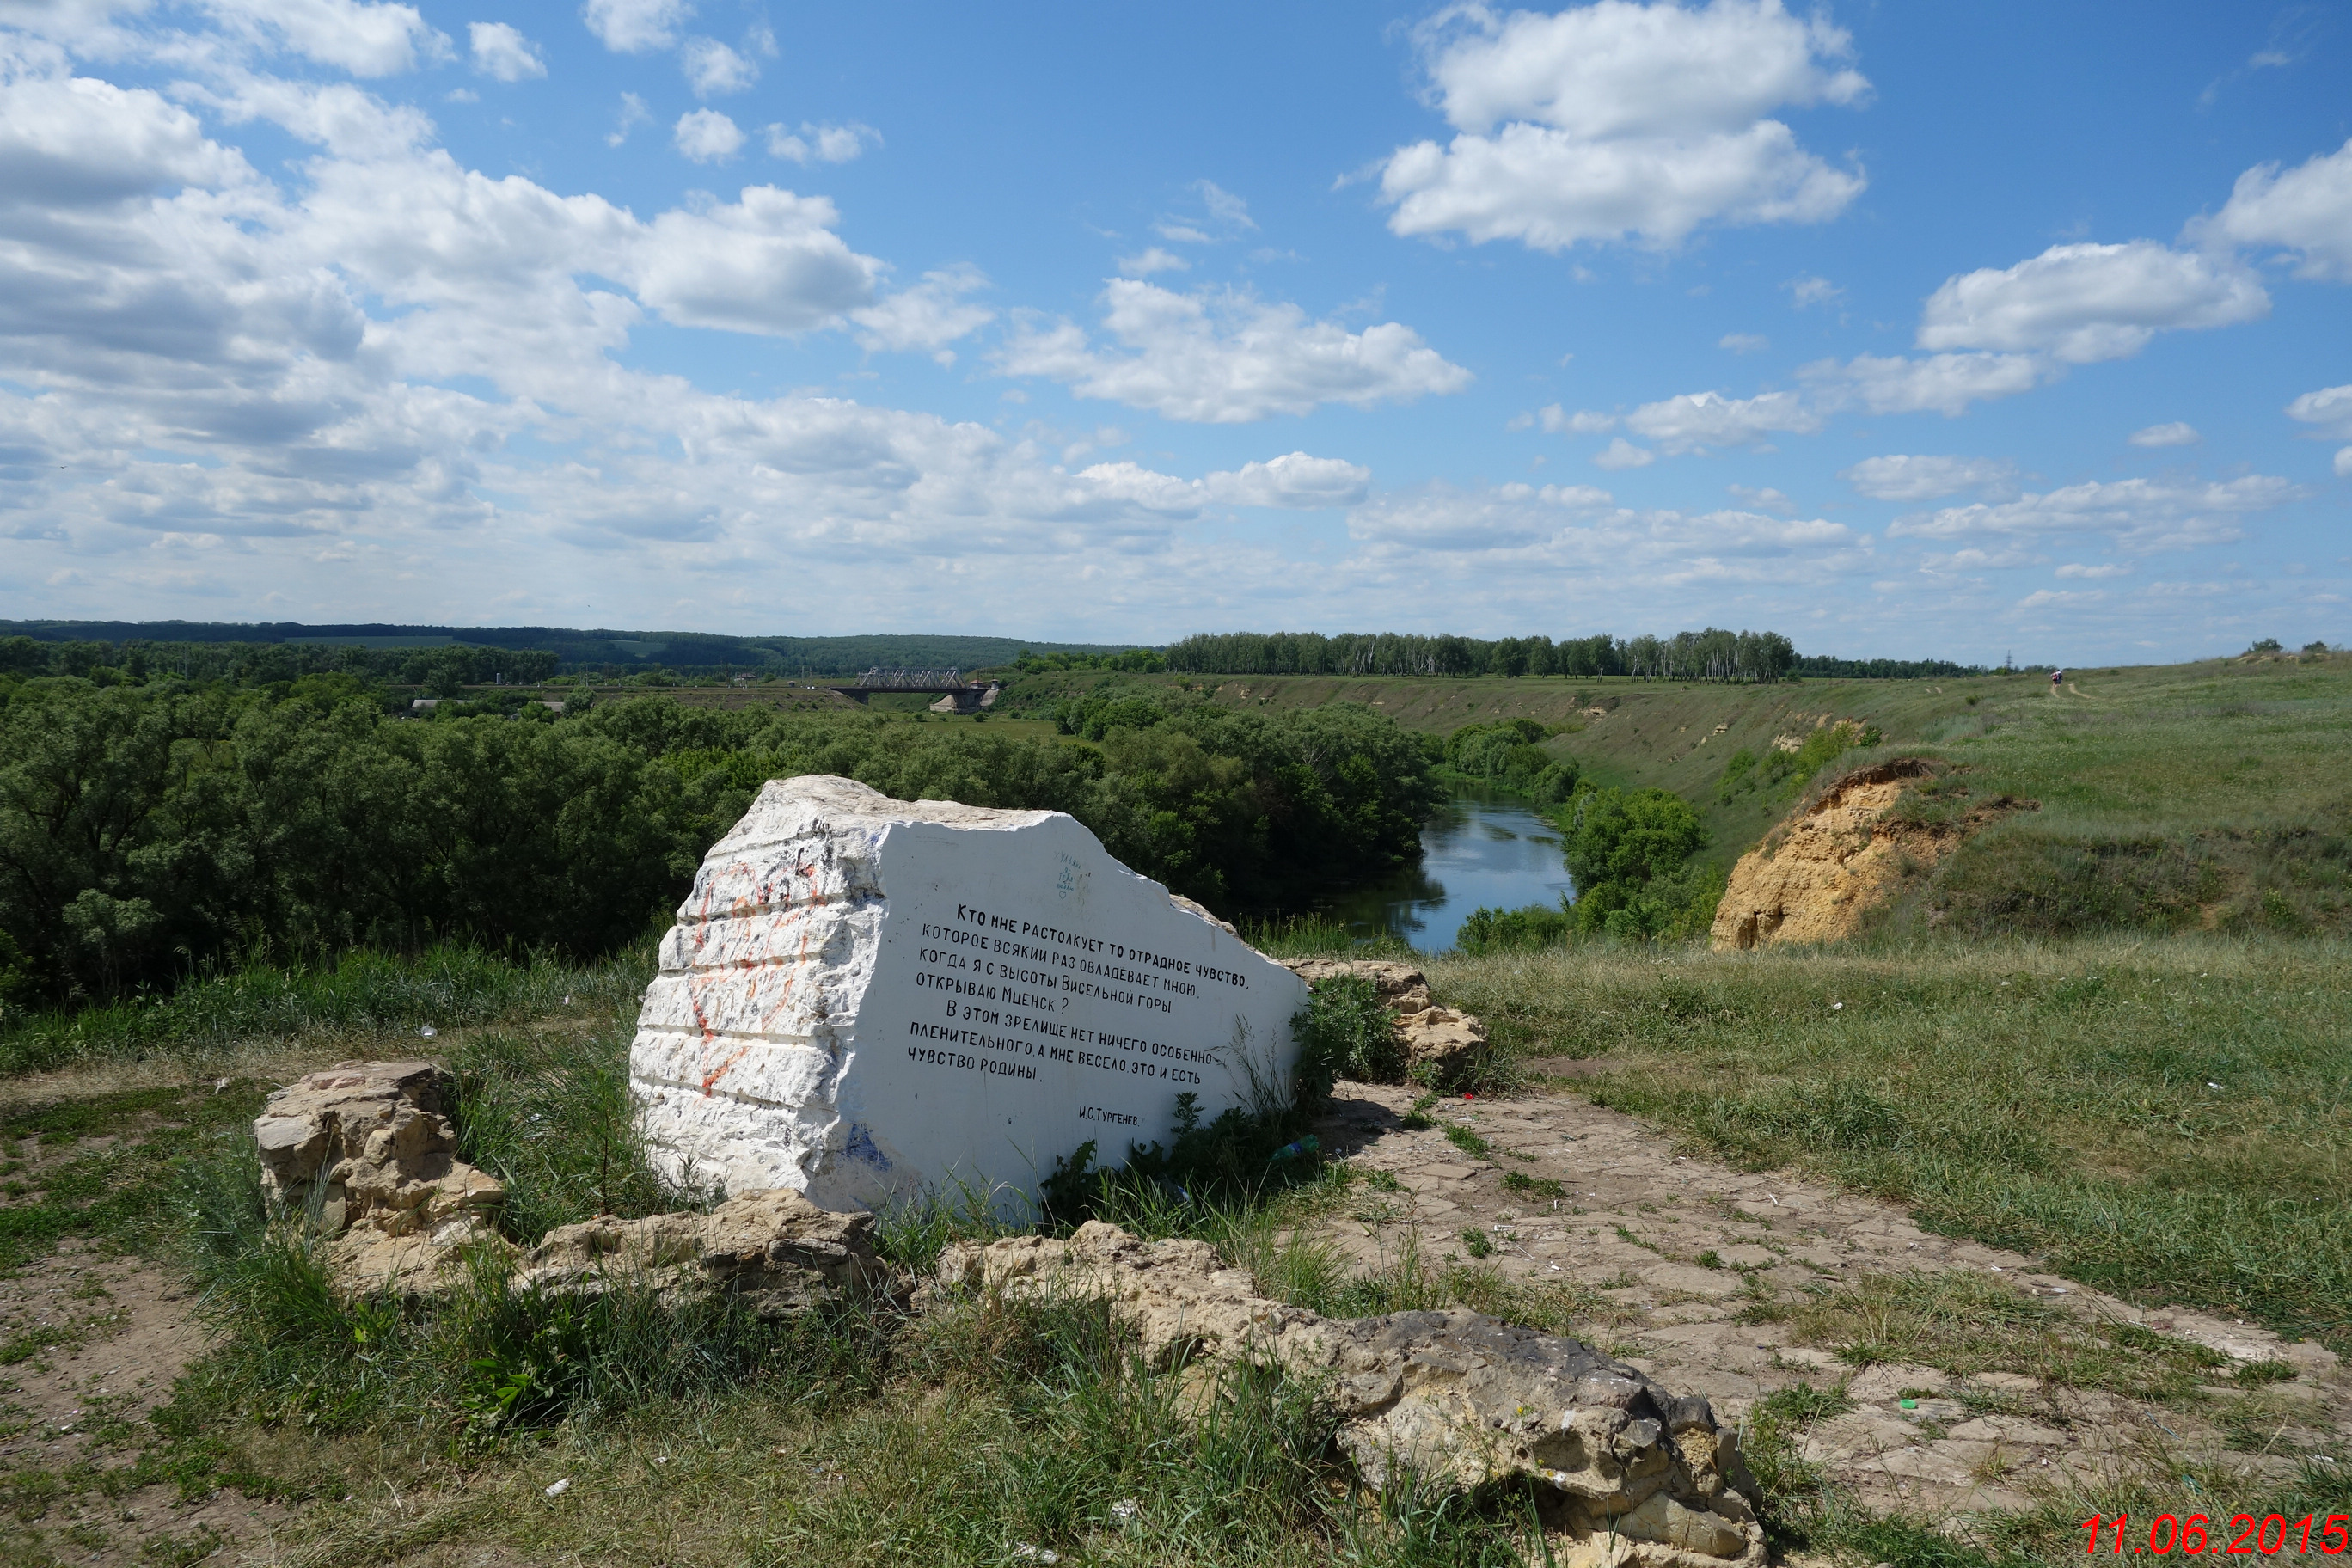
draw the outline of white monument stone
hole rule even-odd
[[[657,1166],[671,1179],[740,1191],[785,1186],[828,1208],[868,1206],[927,1187],[989,1192],[999,1207],[1017,1208],[1057,1162],[1093,1139],[1106,1163],[1118,1163],[1129,1142],[1167,1139],[1181,1092],[1196,1094],[1203,1120],[1287,1085],[1296,1057],[1287,1026],[1307,997],[1304,984],[1191,903],[1116,861],[1091,832],[1066,814],[895,801],[847,778],[808,776],[768,783],[751,809],[709,853],[660,952],[660,973],[646,993],[631,1056],[632,1092]]]

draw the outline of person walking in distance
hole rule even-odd
[[[2051,679],[2051,688],[2053,698],[2060,695],[2060,690],[2063,677],[2063,668],[2053,668]]]

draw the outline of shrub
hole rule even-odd
[[[1706,841],[1706,831],[1689,804],[1664,789],[1598,789],[1580,793],[1562,815],[1564,857],[1581,895],[1606,882],[1636,887],[1677,870]]]
[[[1538,950],[1567,944],[1577,932],[1577,918],[1573,903],[1564,896],[1557,909],[1535,903],[1517,910],[1476,909],[1465,921],[1456,940],[1461,952],[1473,955]]]
[[[1344,1077],[1362,1081],[1391,1083],[1402,1081],[1406,1061],[1394,1015],[1381,1002],[1375,983],[1362,975],[1342,974],[1319,982],[1311,988],[1308,1005],[1292,1022],[1293,1036],[1301,1047],[1301,1078],[1317,1087],[1313,1098],[1328,1097],[1331,1079]]]

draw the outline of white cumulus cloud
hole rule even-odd
[[[415,7],[399,4],[366,4],[357,0],[205,0],[205,9],[231,33],[265,47],[286,50],[362,77],[384,77],[415,69],[420,63],[446,58],[452,50],[448,38],[426,24]]]
[[[1974,489],[2002,489],[2013,488],[2014,467],[2006,461],[1986,458],[1896,454],[1867,458],[1840,472],[1839,477],[1847,480],[1859,493],[1873,499],[1901,501],[1930,500]]]
[[[509,24],[474,22],[468,26],[474,68],[481,73],[508,83],[546,76],[547,69],[538,47]]]
[[[1915,359],[1899,356],[1860,355],[1849,362],[1822,361],[1801,368],[1799,374],[1815,385],[1817,397],[1825,407],[1858,407],[1874,414],[1935,411],[1957,417],[1971,402],[2022,394],[2051,377],[2053,371],[2035,355],[1996,353],[1943,353]]]
[[[54,209],[108,205],[145,192],[239,183],[251,175],[241,155],[205,138],[196,117],[148,89],[124,89],[97,79],[24,77],[0,85],[0,186],[13,204],[39,204]]]
[[[637,125],[651,123],[653,118],[643,100],[636,94],[625,91],[621,95],[622,107],[614,130],[605,137],[608,146],[619,147]]]
[[[2187,422],[2174,421],[2147,426],[2131,433],[2127,437],[2128,444],[2146,448],[2159,448],[2196,445],[2201,438],[2199,432]]]
[[[2352,283],[2352,139],[2333,153],[2320,154],[2283,174],[2278,163],[2261,164],[2241,175],[2221,212],[2198,229],[2206,234],[2245,246],[2274,246],[2298,254],[2300,273],[2308,278]]]
[[[1594,465],[1609,472],[1648,466],[1655,460],[1655,455],[1648,449],[1634,446],[1621,436],[1612,438],[1608,447],[1593,458]]]
[[[624,274],[641,300],[677,324],[762,334],[787,334],[826,324],[870,299],[877,263],[852,251],[833,230],[839,218],[832,202],[765,186],[745,187],[737,204],[660,214],[631,254]]]
[[[1548,433],[1593,434],[1614,429],[1620,422],[1615,415],[1589,411],[1565,412],[1560,405],[1552,405],[1542,409],[1538,416],[1543,429]]]
[[[1920,349],[2047,353],[2069,363],[2088,363],[2136,355],[2158,331],[2219,327],[2258,320],[2268,314],[2271,300],[2258,281],[2242,268],[2206,255],[2142,240],[2118,245],[2063,244],[2005,269],[1986,268],[1948,279],[1928,300],[1916,334]]]
[[[1370,470],[1353,463],[1295,452],[1266,461],[1252,461],[1240,469],[1213,472],[1197,480],[1186,480],[1125,461],[1095,465],[1080,472],[1076,478],[1158,514],[1190,517],[1210,504],[1316,510],[1358,504],[1369,494]]]
[[[1785,285],[1790,291],[1792,303],[1796,309],[1806,309],[1817,304],[1828,304],[1833,302],[1843,294],[1843,289],[1818,276],[1807,274],[1794,279]]]
[[[1716,447],[1756,445],[1776,433],[1808,434],[1819,430],[1822,418],[1794,392],[1776,392],[1745,399],[1731,399],[1712,391],[1690,395],[1681,395],[1638,407],[1623,416],[1624,426],[1637,436],[1652,440],[1665,453],[1678,455]]]
[[[1787,124],[1767,117],[1780,107],[1864,103],[1870,85],[1851,65],[1851,37],[1821,16],[1800,22],[1776,0],[1713,0],[1704,7],[1601,0],[1551,16],[1522,11],[1504,16],[1481,3],[1451,6],[1418,31],[1433,96],[1456,133],[1445,145],[1429,140],[1397,150],[1381,169],[1381,198],[1394,207],[1389,225],[1398,235],[1463,234],[1475,242],[1510,237],[1548,252],[1612,238],[1670,247],[1706,223],[1821,222],[1838,216],[1864,185],[1859,170],[1839,170],[1801,147]]]
[[[586,0],[582,15],[588,28],[613,52],[639,53],[669,47],[677,42],[677,30],[694,13],[694,7],[685,0]]]
[[[2314,426],[2307,434],[2316,439],[2352,439],[2352,384],[2316,391],[2298,396],[2285,410],[2290,418]],[[2352,478],[2352,446],[2339,449],[2333,459],[2333,471],[2338,478]]]
[[[777,123],[767,128],[767,150],[771,156],[806,165],[813,163],[841,163],[856,160],[869,143],[880,144],[880,132],[859,122],[841,125],[803,123],[796,133]]]
[[[2308,433],[2315,438],[2352,438],[2352,384],[2320,390],[2303,395],[2287,405],[2285,412],[2290,418],[2315,427]]]
[[[2137,479],[2111,482],[2091,481],[1998,503],[1982,502],[1896,520],[1887,530],[1889,536],[1947,540],[1990,536],[2029,536],[2074,533],[2105,535],[2119,548],[2137,552],[2181,549],[2234,540],[2242,535],[2243,519],[2297,500],[2302,491],[2285,479],[2249,474],[2229,481],[2179,482]]]
[[[744,132],[730,118],[719,111],[707,109],[688,111],[681,116],[673,129],[673,142],[681,154],[696,162],[721,162],[739,153],[745,140]]]
[[[690,88],[699,99],[740,91],[751,86],[758,79],[759,68],[745,56],[724,43],[704,37],[689,37],[679,51],[679,63]]]
[[[929,352],[951,363],[954,356],[946,347],[994,319],[995,311],[964,297],[989,286],[987,279],[978,268],[966,265],[927,272],[917,285],[883,298],[871,306],[851,312],[851,319],[862,329],[858,342],[870,350]]]
[[[1185,258],[1160,247],[1151,247],[1135,256],[1119,258],[1118,265],[1121,275],[1132,278],[1145,278],[1162,271],[1189,271],[1190,264]]]
[[[1325,402],[1367,406],[1459,391],[1473,379],[1469,372],[1446,361],[1409,328],[1391,321],[1351,332],[1336,322],[1312,321],[1295,304],[1270,302],[1231,289],[1179,294],[1142,280],[1109,279],[1102,295],[1105,331],[1119,346],[1118,352],[1095,344],[1077,325],[1034,326],[1016,336],[997,357],[1005,374],[1044,377],[1067,384],[1082,396],[1108,399],[1189,422],[1239,423],[1282,414],[1304,415]]]

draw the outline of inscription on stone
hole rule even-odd
[[[769,783],[748,815],[709,852],[665,943],[631,1054],[632,1084],[643,1129],[667,1176],[737,1191],[789,1186],[825,1207],[872,1205],[922,1188],[986,1192],[999,1207],[1018,1207],[1054,1164],[1090,1139],[1114,1163],[1130,1142],[1166,1137],[1181,1093],[1196,1095],[1204,1120],[1286,1081],[1295,1057],[1287,1023],[1306,999],[1305,984],[1192,906],[1117,862],[1086,827],[1066,815],[897,801],[844,778],[815,776]]]

